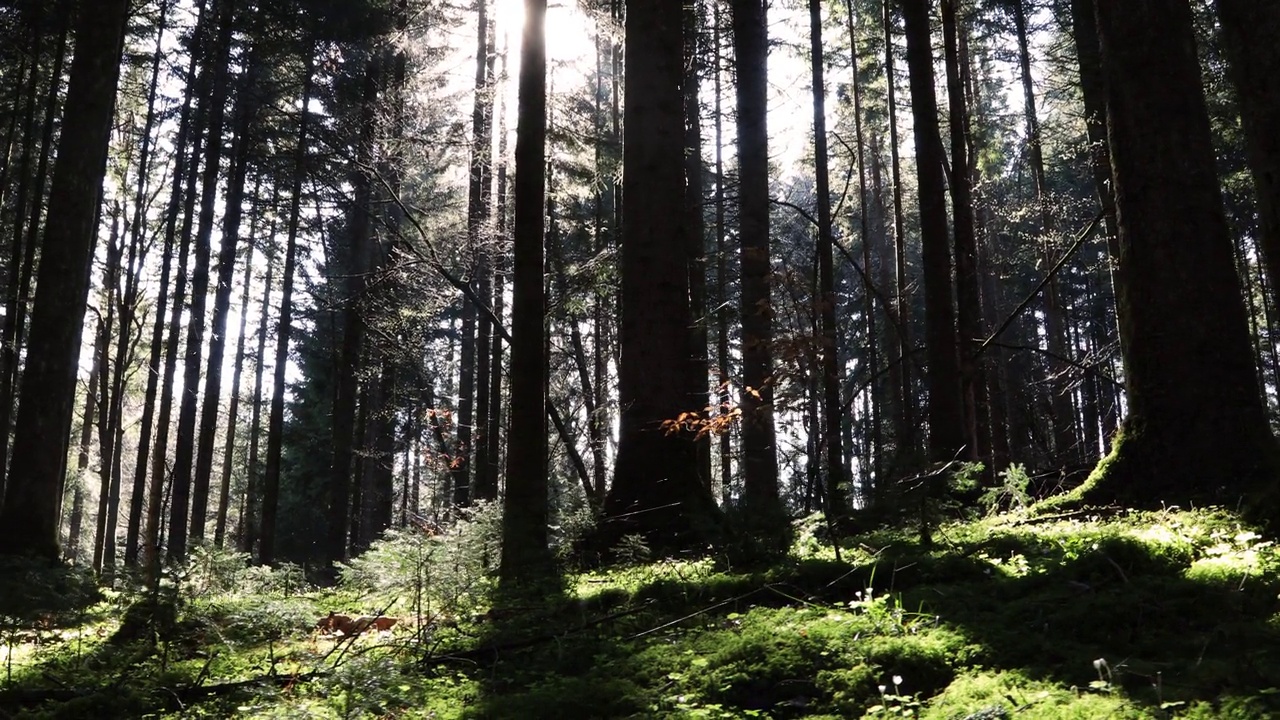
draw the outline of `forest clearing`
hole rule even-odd
[[[1227,0],[0,0],[0,717],[834,718],[1280,718],[1280,442],[1280,2]]]

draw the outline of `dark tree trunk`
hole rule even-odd
[[[690,407],[690,379],[693,374],[690,355],[687,244],[689,240],[685,190],[684,55],[681,3],[675,0],[655,1],[629,3],[626,16],[625,119],[624,170],[618,384],[621,418],[614,482],[606,499],[607,542],[624,532],[641,534],[654,548],[675,549],[702,536],[714,503],[697,473],[697,459],[691,431],[669,432],[664,422],[676,422],[683,413],[702,409]]]
[[[1240,107],[1249,165],[1254,182],[1259,220],[1259,245],[1276,307],[1280,307],[1280,229],[1280,138],[1276,135],[1280,124],[1280,26],[1280,4],[1255,0],[1216,0],[1222,31],[1222,44],[1227,53]]]
[[[543,240],[545,197],[546,95],[546,59],[545,32],[546,0],[526,0],[519,76],[516,149],[512,340],[511,345],[511,411],[513,423],[520,423],[521,431],[509,435],[500,583],[509,589],[536,583],[552,572],[547,529],[548,510],[546,412],[547,361],[544,352],[545,293],[543,283]]]
[[[1107,123],[1117,199],[1120,251],[1117,273],[1117,291],[1129,413],[1109,455],[1094,472],[1086,496],[1089,500],[1123,500],[1146,505],[1200,501],[1233,505],[1241,496],[1260,519],[1275,520],[1276,482],[1280,461],[1255,376],[1238,276],[1233,265],[1230,235],[1220,194],[1208,115],[1200,81],[1192,14],[1185,0],[1138,0],[1122,3],[1098,3],[1096,9],[1107,100]]]
[[[743,500],[748,512],[775,524],[781,521],[776,438],[773,415],[773,391],[771,273],[767,105],[768,84],[767,67],[768,44],[764,0],[735,0],[731,5],[737,79],[737,116],[739,168],[740,278],[740,308],[742,328],[742,454],[744,473]]]
[[[690,0],[683,6],[684,66],[683,88],[685,127],[684,137],[686,233],[688,241],[686,247],[690,327],[689,338],[691,358],[689,365],[690,410],[705,418],[704,408],[708,405],[708,345],[704,177],[701,107],[699,99],[699,81],[701,69],[701,0]],[[711,468],[710,435],[704,435],[695,439],[696,472],[707,492],[711,493]]]
[[[258,562],[271,565],[275,560],[275,534],[279,497],[284,411],[284,399],[289,344],[292,326],[292,295],[297,262],[297,239],[299,228],[303,181],[307,174],[307,154],[309,139],[309,105],[313,88],[313,48],[309,44],[303,49],[305,59],[298,131],[295,145],[285,258],[282,273],[281,303],[276,338],[274,377],[268,425],[266,466],[263,480]]]
[[[906,251],[905,209],[903,199],[897,116],[895,54],[893,39],[894,26],[890,0],[883,0],[883,17],[885,48],[885,67],[892,184],[893,188],[894,223],[895,311],[899,328],[897,357],[890,363],[896,380],[895,387],[899,415],[895,419],[895,424],[900,462],[917,452],[915,401],[912,377],[911,303],[907,292],[910,281],[907,276]]]
[[[240,245],[240,232],[248,171],[255,149],[254,127],[258,116],[257,77],[259,70],[257,57],[251,55],[238,88],[235,117],[235,137],[230,159],[231,175],[227,188],[219,253],[213,312],[210,322],[209,350],[204,373],[205,382],[194,471],[190,536],[193,542],[204,541],[222,388],[222,370],[225,358],[227,321],[230,309],[237,252]],[[226,528],[224,519],[214,527]],[[222,533],[216,533],[219,544]]]
[[[948,239],[942,149],[934,84],[927,0],[904,0],[902,4],[906,31],[916,153],[921,230],[922,262],[925,298],[926,350],[929,398],[928,413],[930,436],[930,456],[936,460],[950,460],[960,452],[965,443],[954,310],[952,299],[951,262]]]
[[[86,307],[99,194],[106,162],[128,7],[126,0],[104,0],[92,9],[83,4],[78,14],[75,50],[58,154],[54,167],[37,289],[34,300],[27,366],[22,377],[14,445],[25,450],[13,458],[8,478],[5,502],[0,515],[0,553],[57,557],[60,498],[69,437],[83,318]]]
[[[839,519],[847,510],[848,480],[844,465],[843,437],[841,431],[843,408],[841,400],[841,386],[834,263],[834,243],[832,226],[826,119],[826,107],[822,34],[822,8],[820,0],[809,0],[811,67],[818,233],[817,249],[818,265],[818,286],[823,418],[824,423],[820,438],[826,453],[826,511],[830,522]],[[863,246],[867,248],[867,235],[864,225]],[[862,200],[864,218],[866,210],[864,191]],[[863,271],[871,272],[868,264]]]
[[[170,560],[180,561],[186,557],[189,529],[200,531],[190,539],[203,540],[204,513],[207,508],[207,475],[203,486],[193,482],[193,464],[196,445],[196,426],[202,355],[205,331],[212,233],[223,146],[222,141],[226,100],[229,88],[230,58],[235,0],[215,0],[218,34],[213,54],[204,71],[210,76],[211,88],[204,164],[200,192],[200,208],[193,249],[194,257],[187,321],[183,382],[175,446],[167,554]],[[188,523],[193,498],[201,515],[200,520]]]
[[[358,393],[357,375],[364,345],[365,321],[361,310],[370,264],[372,190],[370,177],[362,168],[367,168],[372,153],[376,126],[375,106],[380,68],[376,59],[370,59],[363,82],[360,133],[358,141],[358,166],[351,180],[355,190],[350,208],[350,241],[346,266],[347,278],[342,306],[342,338],[333,408],[332,444],[333,460],[331,468],[327,559],[333,563],[346,558],[351,508],[350,496],[353,473],[354,445],[359,435],[355,432],[356,404]]]
[[[992,472],[987,386],[982,358],[978,351],[985,336],[982,321],[972,190],[972,168],[968,150],[970,122],[963,77],[967,71],[960,52],[962,30],[957,15],[956,0],[942,0],[942,15],[949,112],[951,155],[950,191],[952,200],[957,311],[962,405],[967,459],[984,462],[989,477]]]

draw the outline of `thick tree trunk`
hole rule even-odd
[[[14,445],[25,450],[13,458],[7,482],[5,503],[0,514],[0,553],[57,558],[60,497],[68,444],[83,319],[87,300],[99,192],[105,169],[128,6],[127,0],[106,0],[95,5],[92,12],[83,3],[78,14],[75,49],[58,155],[55,163],[36,294],[34,300],[27,366],[22,377]]]
[[[546,96],[546,0],[525,0],[525,19],[521,48],[517,111],[513,289],[513,311],[511,353],[511,411],[513,422],[521,424],[522,430],[509,436],[500,575],[500,583],[509,590],[536,583],[550,575],[552,568],[547,526],[548,508],[546,408],[547,359],[544,353],[545,290],[543,284],[543,241],[545,196]]]
[[[1110,455],[1095,470],[1086,494],[1087,500],[1120,500],[1147,505],[1196,502],[1234,505],[1240,497],[1261,519],[1274,520],[1280,459],[1256,381],[1243,305],[1216,173],[1212,139],[1196,54],[1192,14],[1186,0],[1138,0],[1122,3],[1098,3],[1096,9],[1107,100],[1107,121],[1117,200],[1120,249],[1117,290],[1129,412]]]
[[[614,482],[606,499],[607,542],[624,532],[642,534],[653,548],[676,549],[702,535],[714,503],[697,473],[697,459],[691,432],[680,428],[670,433],[664,423],[677,421],[683,413],[702,409],[690,407],[690,379],[693,375],[689,336],[688,254],[688,218],[685,193],[684,56],[681,3],[675,0],[629,3],[626,20],[625,113],[626,140],[622,150],[624,171],[618,384],[621,418]]]
[[[917,165],[925,307],[927,375],[929,395],[928,414],[930,435],[929,454],[935,460],[952,460],[965,444],[963,414],[960,398],[960,379],[951,276],[951,261],[948,238],[942,150],[934,82],[927,0],[903,0],[902,5],[906,32]]]
[[[985,463],[988,478],[992,476],[988,396],[983,360],[978,352],[985,335],[982,320],[972,189],[972,169],[969,153],[969,115],[963,77],[967,70],[960,51],[962,32],[957,14],[957,0],[942,0],[944,47],[949,105],[951,156],[950,188],[951,192],[956,273],[957,324],[959,335],[960,372],[967,458]]]
[[[740,253],[741,277],[740,307],[742,327],[743,384],[742,399],[742,452],[744,472],[743,500],[749,512],[775,523],[781,519],[776,439],[773,415],[773,394],[770,223],[767,116],[767,60],[768,48],[764,0],[735,0],[731,5],[737,79],[737,123],[738,129]]]
[[[683,94],[685,126],[684,139],[685,176],[686,250],[690,325],[689,402],[692,411],[705,418],[704,408],[708,407],[708,344],[705,217],[704,198],[704,174],[701,105],[699,98],[699,81],[701,70],[701,19],[702,6],[700,0],[689,0],[682,9],[684,60]],[[711,457],[710,434],[694,439],[697,477],[711,493]]]

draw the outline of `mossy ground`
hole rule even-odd
[[[382,610],[405,616],[424,596],[409,587],[348,585],[337,592],[281,588],[278,583],[254,582],[193,593],[181,603],[177,630],[152,645],[109,643],[126,596],[113,595],[57,628],[34,631],[9,621],[11,672],[0,685],[0,716],[69,717],[737,718],[913,717],[952,720],[1095,718],[1280,718],[1280,550],[1225,511],[1169,511],[1057,518],[1008,515],[940,527],[931,548],[921,547],[911,532],[879,531],[847,540],[840,561],[802,525],[793,553],[765,569],[740,571],[714,559],[647,562],[568,576],[564,595],[532,605],[444,618],[421,628],[346,642],[313,636],[311,625],[330,610]]]

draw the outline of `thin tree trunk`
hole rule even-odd
[[[700,0],[691,0],[683,6],[684,64],[684,108],[685,206],[687,229],[686,258],[688,277],[689,314],[691,319],[689,379],[691,409],[702,417],[708,404],[708,345],[704,168],[702,152],[702,126],[699,84],[701,69],[701,41],[702,7]],[[710,435],[703,435],[694,439],[696,470],[699,479],[709,493],[712,487]]]
[[[225,107],[229,87],[230,61],[235,0],[216,0],[218,35],[211,60],[205,70],[212,78],[203,174],[200,192],[200,208],[193,249],[194,255],[190,303],[187,314],[187,327],[183,383],[176,436],[167,553],[170,560],[181,561],[186,557],[189,530],[197,532],[190,538],[197,542],[203,541],[204,515],[207,505],[207,475],[203,485],[193,481],[193,464],[196,447],[196,427],[203,345],[206,328],[210,253],[222,153]],[[198,510],[201,516],[197,521],[189,522],[189,510]],[[237,195],[233,187],[229,192]]]
[[[730,319],[726,209],[723,149],[722,71],[721,3],[713,1],[714,85],[715,162],[716,185],[715,204],[716,250],[717,261],[716,278],[717,330],[717,359],[719,415],[722,419],[728,417],[732,406],[729,343],[729,323]],[[731,501],[733,481],[733,455],[731,426],[719,430],[720,492],[721,502],[727,506]]]
[[[902,177],[899,147],[896,90],[895,56],[893,38],[893,19],[890,0],[883,0],[883,23],[884,27],[886,83],[894,214],[895,295],[896,320],[900,329],[897,357],[891,362],[899,382],[896,386],[900,415],[895,421],[898,432],[898,453],[904,457],[916,453],[915,397],[913,391],[910,355],[912,351],[910,301],[907,295],[909,280],[907,276],[905,216],[902,188]]]
[[[259,546],[259,562],[272,565],[275,560],[275,535],[279,497],[284,411],[284,399],[289,342],[292,326],[292,305],[293,283],[297,261],[297,238],[299,229],[303,179],[307,174],[307,151],[310,140],[308,135],[310,115],[308,109],[312,94],[314,48],[309,44],[304,49],[304,77],[294,158],[285,258],[282,274],[281,306],[277,328],[273,388],[268,425],[266,466],[263,484]]]
[[[256,223],[261,214],[255,211],[249,235],[248,252],[245,259],[245,268],[240,315],[226,434],[219,487],[219,497],[215,522],[214,544],[220,548],[224,546],[229,506],[235,444],[236,439],[245,351],[248,313],[256,238]],[[254,196],[256,202],[257,195],[255,191]]]
[[[820,0],[809,0],[812,98],[818,231],[817,253],[818,261],[818,295],[824,428],[821,435],[826,454],[826,510],[829,521],[836,521],[847,512],[849,488],[844,464],[843,437],[841,431],[843,408],[841,400],[841,379],[835,284],[833,237],[828,156],[824,70],[825,62],[822,41],[822,5]],[[865,176],[862,177],[862,203],[864,218],[862,240],[864,249],[868,247],[865,220]],[[873,344],[874,332],[868,332],[868,342]],[[872,319],[868,313],[867,321],[873,329]],[[864,272],[871,272],[867,263]]]
[[[274,216],[268,234],[267,266],[260,315],[255,356],[255,375],[249,431],[249,446],[246,470],[246,483],[244,499],[244,512],[241,519],[240,551],[252,554],[259,536],[259,449],[261,422],[262,392],[266,353],[266,342],[270,314],[273,274],[275,267],[275,245],[276,223]],[[278,187],[273,187],[271,208],[278,207]]]

